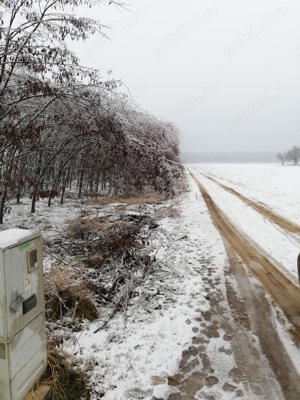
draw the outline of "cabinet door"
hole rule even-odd
[[[42,375],[45,370],[47,363],[46,338],[45,335],[45,319],[43,313],[38,316],[16,335],[13,341],[8,345],[9,367],[10,383],[12,396],[12,400],[23,400],[25,396],[32,387],[37,379]]]
[[[44,310],[44,299],[43,276],[41,237],[39,237],[30,241],[4,251],[4,263],[6,284],[7,312],[8,339],[13,339],[14,336]]]
[[[0,253],[0,341],[6,341],[7,339],[7,299],[5,286],[4,261],[4,254],[1,250]]]

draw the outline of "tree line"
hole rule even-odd
[[[296,146],[292,146],[294,147],[285,152],[278,153],[276,156],[277,157],[280,162],[281,160],[282,165],[286,162],[291,162],[295,165],[298,165],[300,158],[300,147]]]
[[[68,40],[84,40],[94,34],[105,35],[103,26],[95,20],[76,16],[73,11],[80,6],[91,7],[104,4],[122,6],[122,4],[114,1],[74,0],[5,0],[0,3],[0,223],[2,223],[7,204],[15,197],[19,199],[21,195],[30,195],[32,200],[31,211],[35,213],[35,204],[39,197],[48,197],[48,206],[54,196],[60,195],[63,203],[65,190],[72,185],[76,188],[78,197],[87,192],[91,194],[103,190],[112,195],[138,195],[148,188],[170,195],[174,193],[174,185],[181,172],[179,156],[179,134],[176,127],[134,107],[125,96],[118,93],[121,82],[102,78],[99,71],[81,66],[78,58],[66,45]]]

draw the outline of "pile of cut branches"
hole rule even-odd
[[[107,317],[103,325],[119,310],[123,310],[125,314],[131,299],[138,296],[141,288],[148,278],[152,274],[158,269],[159,264],[156,259],[157,244],[153,235],[158,225],[152,217],[137,213],[128,214],[118,214],[111,217],[80,217],[74,220],[70,220],[63,246],[64,250],[72,261],[72,266],[55,266],[47,273],[45,278],[47,319],[53,322],[62,318],[80,321],[86,319],[90,321],[98,319],[102,308],[108,308]],[[52,245],[52,252],[60,252],[62,244]]]

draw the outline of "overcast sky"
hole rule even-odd
[[[300,0],[251,0],[246,1],[236,0],[223,1],[197,0],[180,1],[176,0],[128,0],[128,11],[119,10],[112,6],[92,9],[92,16],[110,27],[109,31],[110,41],[95,37],[75,49],[83,65],[95,67],[104,72],[112,68],[114,77],[123,81],[130,89],[132,95],[141,108],[160,118],[173,121],[181,132],[181,148],[183,152],[220,151],[284,151],[295,145],[300,145],[300,117],[299,113],[300,95],[300,45],[299,24]]]

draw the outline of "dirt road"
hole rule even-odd
[[[193,345],[183,353],[179,373],[169,381],[169,385],[174,386],[174,391],[167,400],[218,399],[223,395],[207,390],[208,386],[212,388],[220,378],[221,371],[215,371],[206,351],[211,339],[224,332],[223,338],[228,342],[228,347],[216,349],[216,357],[220,356],[217,352],[233,353],[236,367],[231,369],[227,377],[222,376],[223,389],[231,399],[239,398],[253,400],[259,399],[274,400],[300,400],[300,377],[278,333],[276,322],[277,315],[272,303],[273,301],[289,321],[291,334],[298,346],[300,342],[300,288],[272,263],[263,252],[252,244],[248,240],[218,207],[199,180],[193,176],[205,201],[212,219],[224,242],[230,264],[225,272],[226,296],[214,265],[207,265],[207,275],[203,279],[207,281],[208,298],[212,311],[199,313],[199,328],[193,339]],[[286,229],[297,229],[276,218],[278,224]],[[266,212],[260,205],[250,204],[260,212]]]

